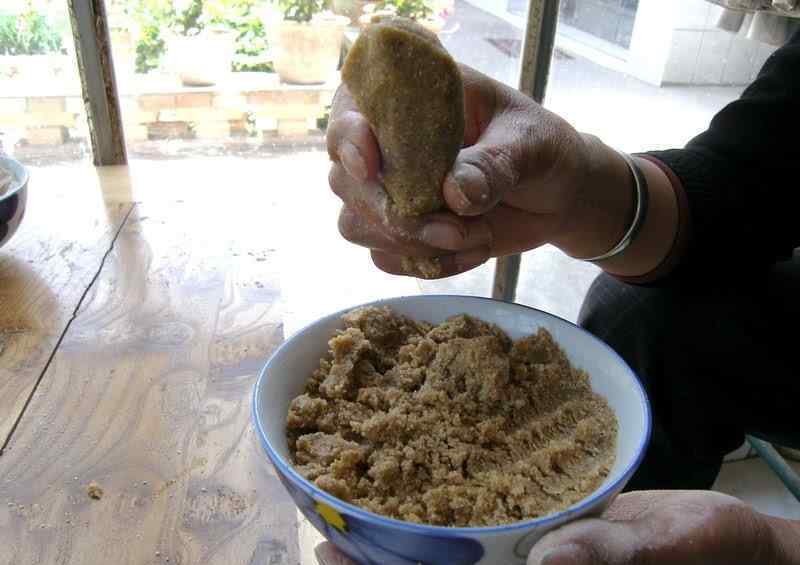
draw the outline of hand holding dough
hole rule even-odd
[[[463,85],[459,68],[433,33],[413,21],[404,18],[392,17],[375,22],[362,32],[348,54],[341,74],[359,109],[374,130],[382,152],[382,180],[398,215],[411,216],[433,212],[443,207],[442,184],[463,143],[464,129]]]

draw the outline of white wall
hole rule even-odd
[[[605,49],[603,40],[592,38],[589,42],[580,38],[589,34],[562,28],[557,39],[557,45],[577,55],[588,58],[596,63],[633,76],[653,85],[677,84],[700,85],[743,85],[751,82],[775,47],[746,38],[747,20],[738,35],[718,29],[715,24],[722,8],[705,0],[640,0],[633,32],[630,49],[626,51],[610,44]],[[524,19],[506,12],[507,0],[466,0],[471,4],[520,28],[524,27]]]
[[[650,84],[741,85],[751,82],[767,58],[776,48],[757,41],[752,41],[746,38],[747,21],[737,35],[716,28],[716,21],[722,11],[720,7],[703,0],[640,0],[630,52],[628,72]]]

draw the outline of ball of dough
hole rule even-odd
[[[458,66],[433,33],[413,21],[398,17],[389,17],[372,24],[362,32],[349,52],[342,70],[342,77],[361,112],[374,130],[382,151],[383,183],[399,215],[410,216],[433,212],[443,206],[442,184],[464,141],[464,110],[462,77]]]

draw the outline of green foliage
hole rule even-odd
[[[395,9],[398,16],[405,17],[416,20],[422,20],[430,16],[433,12],[432,2],[429,0],[384,0],[378,4],[378,9],[385,9],[391,7]]]
[[[61,53],[65,52],[61,35],[58,30],[46,17],[31,10],[28,10],[21,14],[10,14],[0,15],[0,55],[31,55]]]
[[[331,106],[326,106],[323,115],[317,118],[316,122],[317,128],[323,132],[326,132],[330,121]]]
[[[234,62],[234,71],[267,71],[272,70],[270,65],[262,63],[253,64],[250,58],[263,54],[267,47],[266,33],[257,11],[259,0],[190,0],[182,2],[183,6],[176,7],[177,2],[168,3],[161,0],[127,0],[126,13],[133,18],[139,28],[139,36],[136,46],[136,72],[146,72],[158,67],[166,50],[166,38],[171,34],[183,36],[195,36],[208,26],[231,30],[236,33],[236,50]]]
[[[313,16],[322,11],[326,8],[325,0],[279,0],[279,4],[285,20],[300,22],[309,22]]]

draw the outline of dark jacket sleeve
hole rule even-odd
[[[716,115],[707,130],[690,141],[684,149],[647,152],[674,172],[685,192],[689,215],[686,249],[679,264],[668,279],[672,280],[701,275],[716,277],[752,273],[782,259],[789,258],[794,248],[800,247],[800,31],[789,42],[770,57],[756,79],[737,101],[731,103]]]

